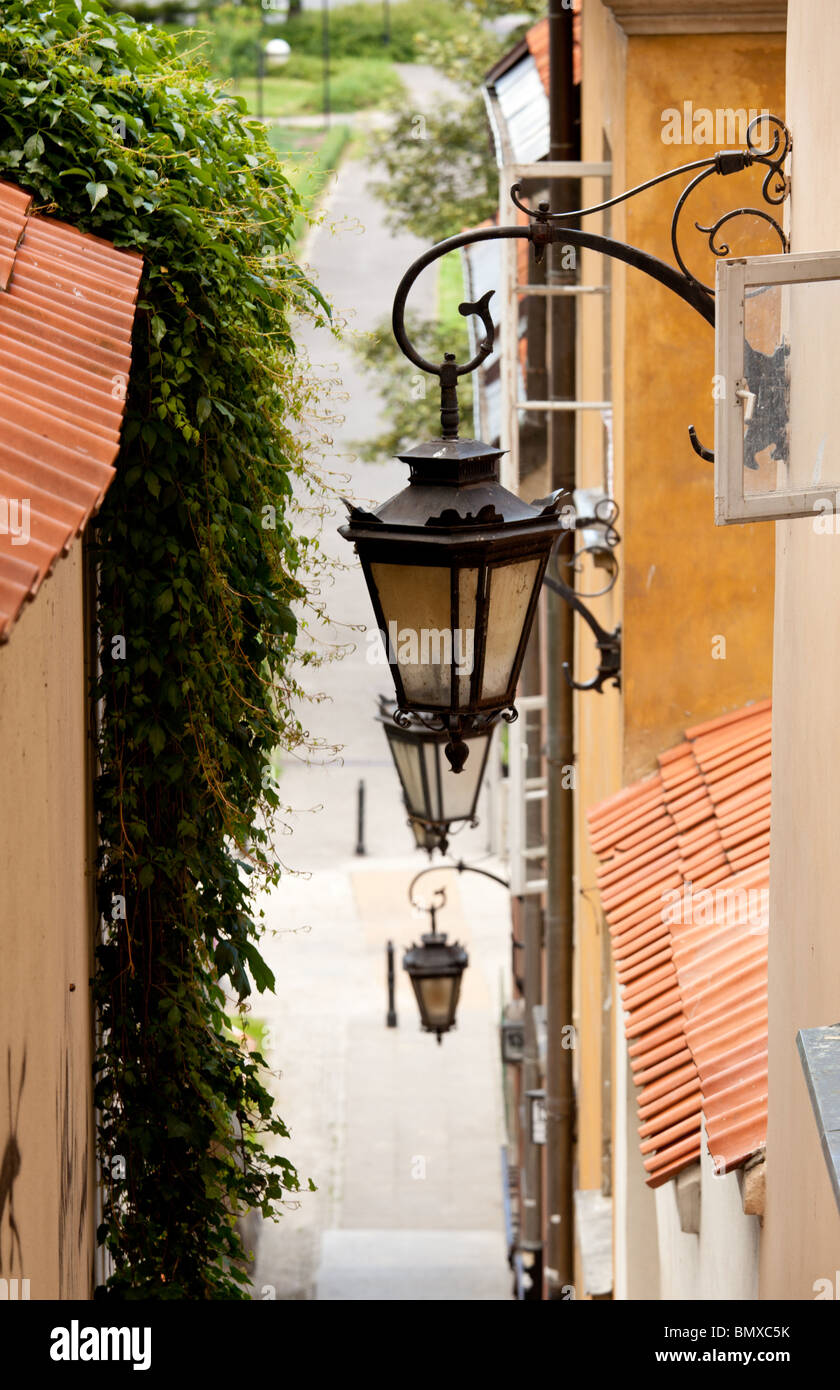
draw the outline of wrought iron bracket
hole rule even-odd
[[[597,597],[609,592],[615,585],[618,575],[618,566],[615,561],[609,582],[595,594],[582,596],[559,575],[553,576],[547,572],[543,579],[543,584],[558,595],[586,622],[593,634],[599,655],[598,670],[589,682],[579,682],[573,678],[570,663],[562,663],[565,677],[572,688],[580,691],[593,690],[603,693],[604,685],[609,682],[620,689],[621,655],[621,625],[610,632],[603,628],[583,601],[583,597]],[[603,527],[604,543],[598,548],[604,553],[612,553],[621,540],[615,524],[618,518],[618,506],[612,498],[604,497],[595,506],[594,515],[576,514],[574,525],[567,534],[589,530],[596,526]],[[554,556],[556,569],[562,538],[555,547]],[[577,555],[593,549],[590,545],[572,557],[572,566]]]
[[[433,905],[426,905],[417,901],[414,896],[414,889],[419,880],[430,873],[439,874],[444,871],[453,871],[459,873],[474,873],[494,881],[506,889],[510,889],[510,881],[487,870],[466,864],[462,859],[454,863],[429,866],[422,869],[412,878],[407,891],[410,905],[417,910],[428,913],[439,910],[446,904],[446,891],[444,886],[435,890]]]
[[[572,589],[561,580],[545,575],[543,582],[548,588],[560,595],[587,624],[594,635],[599,655],[599,665],[595,676],[588,683],[574,680],[569,662],[563,662],[563,671],[570,686],[578,691],[595,690],[603,694],[603,687],[610,680],[615,687],[620,688],[621,654],[621,627],[620,623],[612,632],[607,632]]]
[[[774,211],[784,203],[790,192],[790,180],[783,168],[792,147],[792,135],[779,117],[768,113],[757,116],[747,128],[745,149],[721,152],[665,172],[602,203],[563,214],[552,213],[545,202],[534,208],[523,201],[521,184],[514,185],[510,193],[515,206],[529,218],[527,226],[482,228],[462,233],[438,243],[414,261],[401,280],[395,296],[392,318],[394,337],[405,356],[418,368],[439,378],[441,389],[441,437],[458,438],[457,379],[477,369],[493,351],[494,328],[489,309],[490,290],[474,303],[461,303],[459,313],[478,316],[485,331],[470,362],[458,365],[454,353],[445,353],[443,363],[434,363],[420,354],[408,337],[404,320],[407,297],[422,270],[449,252],[482,241],[525,239],[533,245],[538,262],[544,256],[546,247],[558,242],[578,248],[593,250],[634,267],[665,286],[696,310],[707,323],[715,327],[714,289],[689,270],[680,242],[680,218],[693,191],[712,175],[727,177],[757,165],[766,169],[761,192],[766,208],[739,206],[724,213],[708,226],[695,221],[695,229],[706,236],[708,247],[716,258],[733,255],[728,243],[718,239],[722,229],[743,216],[758,217],[772,228],[786,253],[790,244]],[[677,266],[669,265],[639,248],[613,239],[583,231],[569,222],[612,208],[672,178],[694,174],[676,201],[671,223],[671,244]],[[692,447],[706,461],[715,456],[701,444],[692,425],[689,430]],[[766,148],[758,142],[764,125],[770,138]]]

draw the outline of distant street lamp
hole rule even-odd
[[[472,755],[464,776],[456,779],[448,775],[444,749],[448,736],[445,730],[431,728],[418,718],[400,726],[394,722],[394,702],[381,696],[379,719],[383,726],[401,785],[410,823],[419,847],[427,850],[431,856],[435,848],[446,854],[451,825],[476,824],[476,809],[492,737],[492,728],[471,731],[464,737]]]
[[[323,107],[324,127],[328,128],[330,124],[330,33],[329,8],[329,0],[322,0],[322,59],[323,81]]]
[[[468,953],[458,942],[448,944],[446,935],[437,931],[436,914],[446,904],[446,893],[443,887],[436,889],[432,904],[423,906],[415,900],[413,894],[416,883],[431,872],[439,873],[440,869],[425,868],[415,875],[408,888],[408,897],[412,906],[427,913],[431,919],[431,931],[421,937],[421,945],[412,944],[404,955],[403,966],[410,978],[418,1003],[423,1031],[435,1032],[439,1044],[443,1035],[454,1027],[462,975],[468,964]],[[489,871],[459,862],[441,867],[460,873],[475,873],[509,889],[508,881]]]
[[[288,0],[261,0],[260,11],[260,36],[255,46],[257,55],[257,117],[261,122],[264,118],[264,81],[266,68],[276,68],[283,65],[287,61],[291,51],[289,44],[284,40],[276,38],[265,41],[265,25],[283,23],[287,20],[289,7]]]
[[[413,944],[404,955],[403,966],[410,978],[418,1003],[423,1031],[434,1032],[440,1045],[443,1035],[454,1027],[462,975],[468,963],[468,954],[458,942],[448,944],[445,933],[438,933],[436,926],[436,913],[441,903],[426,908],[431,918],[431,931],[421,937],[421,945]],[[442,889],[438,894],[445,900]]]

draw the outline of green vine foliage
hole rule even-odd
[[[292,1163],[274,1151],[288,1133],[273,1109],[263,1058],[240,1047],[230,1021],[252,990],[272,989],[274,979],[259,950],[261,927],[252,891],[279,878],[269,830],[279,795],[267,767],[272,749],[297,745],[306,737],[295,714],[296,607],[307,617],[307,586],[318,548],[294,527],[293,485],[319,487],[298,440],[316,394],[294,352],[291,317],[307,312],[326,323],[329,309],[288,253],[289,236],[300,205],[260,127],[178,51],[174,38],[87,0],[3,0],[0,40],[0,175],[32,191],[39,209],[145,256],[133,347],[133,363],[118,470],[94,529],[100,654],[93,695],[101,710],[96,807],[101,848],[98,879],[100,918],[94,984],[98,1024],[95,1073],[100,1158],[106,1181],[101,1239],[113,1261],[104,1294],[125,1298],[226,1299],[249,1297],[246,1262],[235,1219],[250,1207],[275,1217],[302,1183]]]

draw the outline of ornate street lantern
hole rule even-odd
[[[457,378],[479,366],[492,349],[493,326],[489,310],[489,293],[476,303],[460,305],[461,313],[479,315],[487,332],[471,362],[459,366],[451,353],[435,365],[417,353],[405,333],[404,306],[409,289],[429,258],[429,252],[408,270],[396,292],[393,319],[395,338],[409,360],[441,380],[441,437],[415,447],[399,457],[409,466],[409,485],[372,513],[346,502],[350,518],[339,533],[356,546],[395,686],[397,701],[396,721],[404,724],[411,714],[430,716],[449,737],[444,750],[454,772],[461,772],[468,757],[467,733],[487,730],[501,717],[515,719],[514,695],[548,559],[563,522],[558,514],[562,492],[529,505],[501,486],[499,479],[500,450],[475,439],[458,439]]]
[[[451,776],[445,760],[445,746],[449,737],[445,730],[429,726],[418,717],[411,718],[400,724],[394,722],[394,702],[380,696],[380,720],[383,725],[402,788],[410,823],[419,847],[431,853],[436,847],[443,853],[447,851],[450,828],[453,824],[476,824],[476,809],[492,737],[492,728],[473,729],[463,735],[471,755],[463,776],[457,779]]]
[[[403,966],[410,978],[418,1003],[423,1031],[434,1032],[440,1045],[443,1034],[454,1027],[462,975],[468,964],[468,954],[458,942],[448,944],[446,934],[436,931],[436,908],[431,907],[432,931],[421,937],[421,945],[412,944],[404,955]]]

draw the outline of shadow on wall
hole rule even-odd
[[[0,1166],[0,1275],[5,1273],[6,1230],[8,1225],[9,1272],[13,1272],[15,1245],[22,1273],[22,1250],[20,1237],[14,1216],[14,1186],[22,1167],[22,1159],[18,1141],[18,1130],[21,1102],[26,1073],[26,1052],[24,1048],[17,1085],[16,1100],[13,1101],[12,1070],[12,1056],[10,1046],[7,1050],[7,1083],[10,1132],[6,1141]]]

